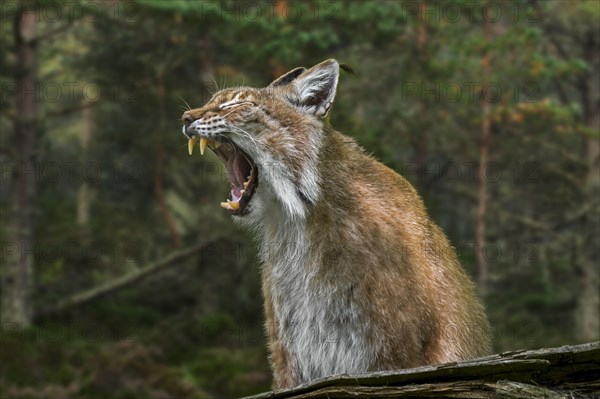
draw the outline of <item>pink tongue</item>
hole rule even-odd
[[[243,168],[243,164],[244,160],[242,155],[238,153],[235,156],[233,163],[234,169],[233,167],[234,172],[235,180],[237,180],[235,186],[240,188],[241,189],[245,180],[245,176],[243,176],[244,173]]]
[[[232,200],[233,202],[239,201],[242,196],[241,189],[237,187],[235,187],[231,190]]]
[[[236,176],[240,173],[236,170],[236,160],[238,156],[234,156],[236,157],[230,157],[227,162],[226,166],[228,178],[231,180],[232,184],[234,187],[242,185],[239,182],[238,176]]]
[[[228,176],[232,183],[231,196],[234,202],[238,201],[242,196],[241,190],[243,189],[243,183],[245,180],[243,164],[244,161],[241,154],[237,154],[233,157],[230,157],[226,165],[227,171]]]

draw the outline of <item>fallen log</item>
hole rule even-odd
[[[295,399],[338,398],[453,398],[486,399],[490,398],[517,399],[545,398],[552,399],[600,398],[600,341],[581,345],[508,352],[458,363],[451,363],[393,371],[388,371],[354,375],[340,375],[323,378],[288,390],[259,394],[245,399],[271,399],[290,398]]]

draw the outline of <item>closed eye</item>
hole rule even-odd
[[[223,110],[228,109],[229,109],[242,105],[253,105],[253,103],[248,101],[238,102],[233,102],[229,101],[231,102],[227,102],[220,105],[219,108]]]

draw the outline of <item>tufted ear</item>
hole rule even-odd
[[[295,79],[307,69],[303,67],[299,67],[292,70],[281,76],[272,82],[268,87],[275,87],[287,85]]]
[[[329,59],[303,72],[292,80],[291,85],[294,88],[287,95],[289,101],[304,112],[319,117],[325,117],[328,113],[333,103],[335,97],[339,75],[339,65],[337,61],[333,59]]]

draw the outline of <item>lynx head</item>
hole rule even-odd
[[[301,67],[288,72],[264,88],[238,87],[219,91],[202,107],[187,111],[182,115],[183,133],[188,139],[190,155],[197,141],[202,155],[207,145],[225,164],[231,188],[230,198],[220,205],[237,218],[253,223],[269,213],[283,212],[282,216],[292,219],[303,218],[309,207],[319,199],[321,189],[318,168],[318,158],[325,131],[326,117],[335,97],[339,73],[338,61],[330,59],[307,70]]]

